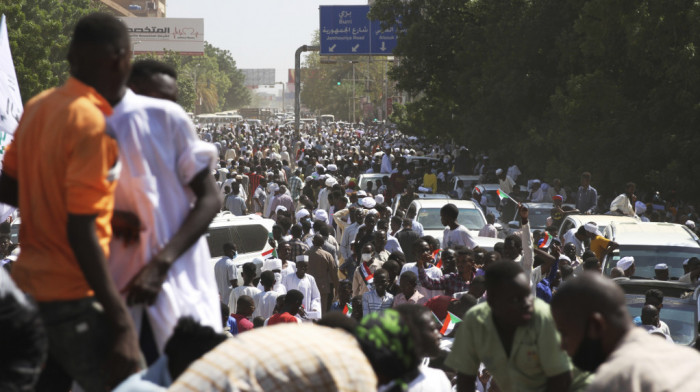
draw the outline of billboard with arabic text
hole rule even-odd
[[[155,53],[162,54],[167,50],[176,52],[185,55],[204,55],[204,20],[200,18],[166,18],[144,17],[122,17],[121,20],[125,23],[130,34],[132,48],[135,54]]]

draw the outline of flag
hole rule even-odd
[[[434,312],[431,312],[435,320],[438,325],[442,326],[442,322],[440,320]]]
[[[448,310],[447,315],[440,331],[440,333],[444,336],[449,335],[454,329],[457,324],[462,321],[462,320],[450,312]]]
[[[539,247],[540,249],[544,249],[549,247],[551,245],[553,238],[548,232],[545,232],[541,240],[540,239]]]
[[[5,15],[0,16],[0,122],[0,162],[3,159],[5,150],[12,140],[13,135],[23,111],[22,102],[10,48]],[[8,205],[0,204],[0,222],[4,221],[15,211],[14,207]]]
[[[343,313],[344,314],[349,317],[352,315],[352,305],[348,303],[344,306]]]
[[[434,261],[437,257],[437,260],[435,266],[438,268],[442,268],[443,264],[442,262],[442,258],[437,256],[440,254],[441,250],[442,249],[436,249],[438,250],[434,251],[432,255]]]
[[[503,190],[498,189],[497,192],[497,194],[500,200],[509,199],[511,199],[509,195],[502,191]]]

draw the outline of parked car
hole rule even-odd
[[[382,173],[365,173],[359,175],[358,182],[358,186],[360,190],[366,190],[367,182],[372,180],[374,193],[375,193],[378,188],[377,184],[377,180],[381,179],[386,176],[386,177],[390,177],[390,174]]]
[[[676,282],[668,282],[648,280],[616,280],[617,284],[625,291],[626,303],[629,314],[633,319],[641,315],[641,309],[645,302],[645,294],[648,289],[660,289],[664,294],[663,307],[660,312],[660,318],[668,325],[671,337],[676,344],[683,345],[693,345],[698,332],[698,308],[700,304],[693,286]]]
[[[682,261],[692,257],[700,257],[700,242],[697,235],[684,225],[659,222],[638,222],[616,222],[607,227],[603,232],[606,237],[618,243],[620,247],[605,258],[602,265],[604,274],[608,275],[622,257],[629,256],[635,257],[635,277],[649,279],[654,278],[654,266],[659,263],[666,263],[669,268],[670,279],[676,280],[683,275]]]
[[[474,202],[465,200],[445,199],[418,199],[413,201],[409,207],[408,212],[416,212],[416,219],[423,227],[424,235],[429,235],[435,238],[442,243],[442,238],[445,227],[441,222],[440,209],[445,205],[449,203],[455,204],[459,210],[457,222],[467,228],[477,239],[476,243],[492,251],[494,243],[502,240],[485,237],[478,237],[478,232],[486,223],[484,215],[482,211]]]
[[[242,265],[247,262],[255,262],[257,269],[257,276],[261,274],[262,260],[274,251],[268,242],[275,222],[270,219],[265,219],[257,215],[236,216],[227,211],[218,214],[209,226],[206,237],[211,255],[212,265],[223,256],[223,245],[229,241],[237,247],[238,255],[234,260],[239,273],[241,273]]]

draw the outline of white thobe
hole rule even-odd
[[[241,296],[246,295],[252,298],[257,294],[262,291],[256,287],[250,286],[239,286],[234,288],[231,293],[229,299],[229,310],[230,314],[236,313],[237,307],[237,301]]]
[[[285,276],[283,283],[287,290],[287,291],[294,290],[300,291],[304,296],[302,303],[307,313],[312,312],[316,312],[317,317],[321,319],[322,313],[321,300],[319,291],[317,285],[313,276],[307,274],[302,278],[300,280],[296,274],[290,274]]]
[[[168,242],[179,229],[190,211],[195,198],[188,185],[197,174],[204,170],[213,170],[217,157],[214,145],[198,140],[193,123],[180,106],[170,101],[137,95],[129,89],[108,120],[108,126],[114,133],[119,145],[122,170],[115,193],[115,209],[137,214],[141,224],[139,242],[125,246],[122,240],[114,238],[110,244],[109,268],[117,287],[120,291]],[[154,305],[145,307],[157,346],[161,353],[179,318],[190,315],[202,324],[220,330],[222,325],[218,291],[206,238],[202,237],[175,261],[169,271]],[[140,328],[144,305],[131,308],[136,326]]]
[[[253,297],[255,304],[255,309],[252,315],[252,318],[258,317],[262,317],[266,319],[272,316],[276,303],[277,299],[281,294],[275,291],[262,291]]]

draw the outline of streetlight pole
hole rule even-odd
[[[355,63],[353,60],[352,64],[353,78],[353,111],[352,115],[353,121],[353,126],[355,123],[356,108],[355,106],[356,104],[355,99],[356,101],[355,92]]]

